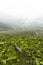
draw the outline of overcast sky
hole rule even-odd
[[[25,18],[32,19],[38,17],[43,16],[43,0],[0,0],[0,17],[5,16],[10,16],[20,18]]]

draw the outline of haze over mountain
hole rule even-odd
[[[9,30],[19,31],[23,31],[24,29],[24,31],[37,30],[43,30],[43,18],[39,18],[33,19],[34,20],[20,18],[21,19],[17,18],[6,17],[2,17],[1,19],[0,17],[0,29]]]

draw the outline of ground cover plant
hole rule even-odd
[[[0,33],[0,65],[43,65],[43,34],[27,33],[16,33],[18,34],[10,33]]]

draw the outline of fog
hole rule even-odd
[[[8,1],[4,0],[0,0],[0,22],[3,23],[5,23],[3,25],[1,24],[0,25],[2,25],[2,27],[3,29],[3,26],[4,25],[8,24],[7,25],[8,27],[6,28],[11,27],[12,30],[12,28],[15,29],[21,29],[19,30],[23,29],[24,31],[24,29],[28,30],[29,29],[33,30],[34,29],[39,29],[37,30],[42,29],[43,29],[43,0],[6,0]],[[5,29],[6,26],[4,26]]]
[[[13,20],[14,19],[18,20],[21,19],[25,19],[26,21],[24,22],[27,22],[27,18],[29,20],[33,20],[33,19],[42,17],[43,19],[43,0],[6,0],[8,1],[4,0],[0,0],[0,20],[3,20],[3,22],[7,22],[11,22],[11,19]],[[28,22],[29,22],[29,21],[28,20]],[[9,20],[10,20],[10,21],[9,21]]]

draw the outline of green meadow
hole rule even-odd
[[[43,65],[43,34],[39,34],[38,32],[38,34],[34,33],[15,33],[17,34],[13,33],[0,33],[0,65]],[[16,43],[16,46],[23,52],[19,52],[19,50],[15,48],[14,44],[15,45]]]

